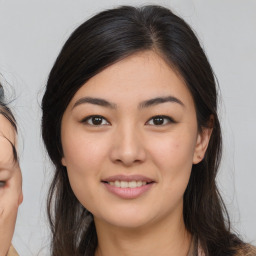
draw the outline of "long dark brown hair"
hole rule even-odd
[[[202,248],[207,256],[233,256],[243,244],[241,240],[230,232],[229,218],[225,207],[216,185],[216,177],[221,155],[221,131],[217,113],[217,96],[216,81],[213,71],[201,46],[193,31],[185,21],[167,9],[159,6],[146,6],[139,8],[126,6],[101,12],[84,23],[75,30],[64,45],[50,73],[42,103],[42,135],[46,148],[55,167],[55,171],[49,192],[48,201],[48,213],[52,235],[52,256],[70,256],[93,255],[97,244],[97,237],[92,215],[80,203],[75,196],[70,186],[66,168],[60,163],[63,155],[60,133],[62,116],[72,98],[79,88],[83,85],[92,77],[107,67],[137,52],[149,50],[155,51],[174,69],[182,76],[194,100],[199,130],[208,126],[210,117],[214,119],[213,130],[209,145],[204,158],[199,164],[193,165],[190,180],[184,195],[184,221],[187,229],[200,243]]]

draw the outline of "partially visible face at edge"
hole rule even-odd
[[[21,171],[18,162],[15,158],[13,150],[14,146],[16,149],[16,130],[10,122],[4,115],[0,114],[0,239],[1,243],[0,254],[6,255],[6,253],[9,249],[12,239],[14,232],[18,209],[23,200],[22,185]]]
[[[211,132],[211,129],[203,129],[202,133],[198,132],[196,114],[193,99],[182,78],[175,72],[154,52],[148,51],[133,55],[112,65],[93,77],[78,90],[69,104],[63,116],[61,128],[61,138],[64,155],[61,163],[66,166],[71,186],[76,196],[83,206],[94,215],[95,221],[99,220],[118,227],[140,227],[170,218],[181,218],[183,208],[183,195],[187,186],[191,172],[192,165],[201,161],[207,148]],[[122,188],[117,188],[118,182],[127,179],[132,176],[137,181],[136,186],[141,185],[139,179],[150,181],[145,190],[136,188],[138,192],[129,194],[132,189],[123,189],[125,197],[122,193]],[[133,181],[129,186],[135,186]],[[125,187],[128,183],[123,183]]]
[[[21,191],[21,171],[18,163],[14,156],[13,147],[17,148],[16,147],[16,137],[17,135],[15,129],[6,117],[0,114],[0,199],[5,196],[7,192],[9,197],[9,191],[10,183],[12,182],[16,183],[16,189]],[[23,197],[22,193],[18,200],[18,204],[22,203]]]

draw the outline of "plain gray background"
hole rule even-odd
[[[256,78],[256,0],[182,0],[156,1],[130,0],[95,0],[91,1],[83,0],[0,0],[0,72],[15,90],[16,100],[11,104],[13,108],[19,124],[20,146],[20,158],[23,175],[24,202],[20,208],[13,242],[21,256],[40,255],[48,255],[49,237],[46,215],[45,198],[52,170],[41,141],[40,118],[41,120],[40,104],[48,74],[59,51],[67,38],[74,29],[85,20],[98,12],[111,7],[127,4],[133,5],[152,4],[161,4],[172,9],[176,13],[185,19],[195,30],[207,54],[219,81],[221,91],[220,112],[220,117],[223,129],[224,143],[224,155],[219,177],[219,186],[229,210],[234,229],[247,241],[256,243],[256,170],[255,166],[256,152]]]

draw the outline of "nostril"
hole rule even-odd
[[[115,138],[114,137],[112,142],[113,142],[109,152],[110,154],[111,161],[117,163],[121,163],[126,166],[129,166],[134,164],[135,163],[137,164],[144,161],[145,159],[146,154],[143,142],[137,135],[135,137],[134,126],[133,128],[128,130],[124,130],[116,133],[118,134]]]

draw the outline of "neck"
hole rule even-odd
[[[171,219],[168,221],[161,221],[153,224],[149,224],[145,226],[136,228],[123,228],[112,226],[107,223],[104,223],[99,220],[95,219],[95,222],[98,239],[98,245],[95,256],[117,256],[121,255],[126,256],[144,256],[148,255],[169,256],[186,256],[188,253],[192,239],[190,234],[186,229],[184,223],[183,218],[177,219]]]

